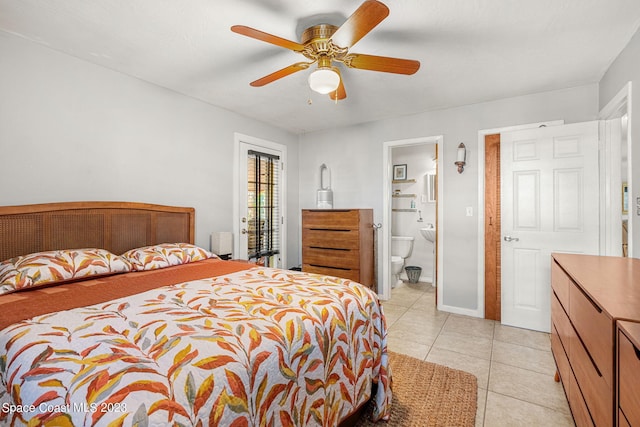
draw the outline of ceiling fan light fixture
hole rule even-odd
[[[336,71],[328,67],[320,67],[310,74],[308,79],[309,85],[312,90],[321,94],[327,94],[331,92],[336,91],[340,83],[340,76]]]

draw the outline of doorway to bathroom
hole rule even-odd
[[[382,247],[382,254],[378,260],[382,273],[378,291],[382,299],[390,299],[392,285],[394,281],[391,260],[391,246],[392,236],[413,237],[413,248],[410,254],[404,261],[404,266],[418,266],[421,270],[418,282],[426,282],[425,286],[436,285],[436,292],[440,292],[442,280],[441,270],[442,245],[438,226],[442,217],[442,204],[437,195],[442,193],[443,183],[438,171],[441,160],[438,155],[443,139],[442,135],[404,140],[392,141],[383,143],[383,173],[384,179],[383,192],[383,220],[380,235]],[[430,241],[420,229],[432,227]],[[401,275],[402,280],[409,280],[403,268]]]

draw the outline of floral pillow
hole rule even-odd
[[[211,258],[218,258],[215,254],[194,245],[183,243],[165,243],[156,245],[133,249],[122,254],[122,258],[130,263],[133,271],[141,271],[165,268],[171,266],[179,265]]]
[[[75,279],[93,276],[127,272],[131,270],[129,263],[120,257],[104,249],[83,249],[60,250],[40,252],[13,258],[0,263],[0,295],[27,288],[37,287],[58,282],[64,282]]]

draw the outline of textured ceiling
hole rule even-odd
[[[349,51],[353,52],[420,60],[421,68],[415,75],[407,76],[352,69],[341,69],[348,97],[337,103],[308,89],[307,80],[309,70],[302,71],[260,88],[249,87],[249,82],[305,58],[294,52],[230,32],[231,25],[242,24],[297,42],[304,27],[323,22],[339,25],[362,3],[358,0],[55,0],[0,0],[0,30],[210,103],[298,133],[461,105],[597,82],[640,25],[640,0],[385,0],[391,14]]]

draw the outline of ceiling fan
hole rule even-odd
[[[252,87],[260,87],[299,71],[307,69],[317,61],[318,67],[309,77],[309,85],[314,91],[329,95],[332,100],[340,100],[346,98],[346,93],[339,69],[332,63],[339,62],[350,68],[409,75],[414,74],[420,67],[419,61],[413,60],[353,53],[348,50],[389,15],[389,8],[378,0],[367,0],[339,27],[328,24],[318,24],[305,29],[299,43],[242,25],[235,25],[230,28],[233,32],[282,47],[303,54],[310,62],[298,62],[263,77],[250,83]]]

